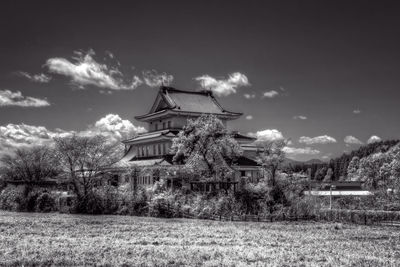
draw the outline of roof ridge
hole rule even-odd
[[[211,95],[212,95],[212,91],[208,90],[192,91],[194,90],[186,90],[178,89],[173,87],[167,86],[161,86],[160,89],[161,90],[165,92],[166,91],[171,91],[183,93],[194,94]]]

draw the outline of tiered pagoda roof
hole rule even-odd
[[[228,119],[235,119],[240,117],[242,113],[233,112],[226,110],[221,106],[213,95],[211,91],[188,91],[180,90],[170,87],[162,86],[160,89],[156,99],[149,113],[139,116],[135,116],[135,119],[142,121],[148,121],[161,116],[177,114],[186,115],[211,114]]]

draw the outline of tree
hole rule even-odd
[[[276,176],[278,169],[279,171],[285,159],[285,154],[283,150],[287,143],[287,140],[277,140],[275,141],[269,141],[255,142],[258,146],[257,157],[257,161],[261,166],[262,169],[269,174],[269,180],[271,185],[275,187],[276,181]]]
[[[367,188],[372,189],[376,189],[386,187],[387,181],[384,180],[387,178],[386,172],[387,173],[384,169],[388,169],[385,163],[390,163],[391,158],[390,154],[386,153],[379,152],[364,158],[360,159],[359,172],[360,178],[364,181]],[[385,168],[381,170],[382,166]]]
[[[23,191],[21,191],[22,195],[18,196],[15,200],[15,202],[18,206],[17,210],[26,211],[34,211],[37,203],[43,204],[43,201],[50,199],[48,198],[44,199],[37,191],[33,190],[36,186],[40,186],[43,181],[49,178],[53,178],[57,176],[59,172],[57,165],[54,159],[54,154],[52,149],[44,146],[36,146],[34,147],[17,149],[14,153],[5,155],[0,159],[3,166],[3,173],[4,179],[8,180],[19,181],[23,183]],[[40,210],[44,205],[39,205]]]
[[[74,190],[79,200],[85,202],[89,194],[92,193],[92,189],[100,179],[100,175],[105,172],[105,168],[109,167],[120,158],[122,150],[118,145],[108,143],[106,137],[100,135],[92,137],[74,135],[72,136],[59,138],[55,138],[55,149],[58,162],[63,172],[67,174],[74,186]]]
[[[350,162],[347,169],[347,180],[352,181],[357,181],[360,179],[359,175],[359,171],[360,158],[356,156],[354,156]]]
[[[173,139],[173,143],[171,149],[175,154],[173,158],[174,162],[181,163],[185,162],[198,172],[203,171],[208,178],[221,179],[224,177],[224,173],[230,172],[229,163],[235,158],[241,155],[242,151],[239,145],[233,137],[229,133],[221,121],[215,115],[203,115],[195,120],[189,120],[186,126],[179,133],[177,137]]]
[[[59,171],[56,166],[54,158],[54,151],[48,147],[42,146],[36,146],[29,148],[21,148],[16,150],[14,154],[8,154],[3,156],[0,160],[3,165],[3,172],[6,179],[13,180],[23,181],[30,186],[43,180],[46,178],[51,178],[56,176]]]
[[[318,181],[322,181],[324,178],[327,172],[327,167],[325,166],[321,166],[323,167],[318,168],[315,173],[314,178],[314,180]]]
[[[331,182],[332,180],[333,172],[332,168],[328,168],[328,169],[324,178],[323,182]]]

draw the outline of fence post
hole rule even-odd
[[[364,213],[364,224],[367,225],[367,214],[365,210]]]

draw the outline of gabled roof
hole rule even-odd
[[[179,130],[167,129],[163,130],[162,130],[144,133],[140,134],[133,138],[125,140],[122,141],[122,143],[128,144],[139,141],[148,140],[164,136],[165,137],[171,137],[169,138],[175,137]]]
[[[152,107],[148,114],[134,117],[139,120],[145,119],[153,115],[160,114],[167,111],[192,114],[212,114],[236,118],[242,115],[242,113],[233,112],[226,110],[221,106],[213,95],[211,91],[188,91],[180,90],[170,87],[162,86]]]
[[[112,167],[116,168],[135,167],[139,167],[160,166],[168,166],[173,165],[173,155],[152,156],[136,158],[135,155],[129,153],[129,150],[128,153],[119,161],[115,163]]]
[[[135,167],[142,167],[161,166],[169,166],[173,164],[169,162],[164,158],[150,158],[148,159],[137,159],[129,161],[120,161],[113,165],[114,168],[118,168]]]
[[[232,163],[234,167],[235,166],[252,166],[256,167],[260,165],[255,161],[249,158],[244,156],[240,156],[240,157],[234,159]]]

